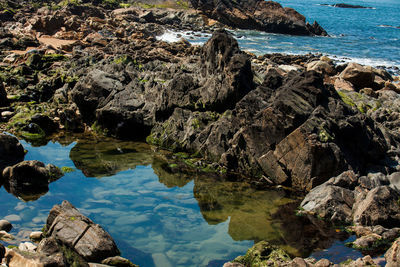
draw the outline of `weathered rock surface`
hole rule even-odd
[[[311,212],[323,218],[328,219],[336,223],[357,224],[355,225],[372,226],[379,225],[390,228],[398,224],[399,220],[400,209],[398,202],[400,195],[395,186],[390,186],[390,176],[386,176],[380,173],[360,177],[356,175],[351,171],[347,171],[336,177],[332,178],[323,184],[313,189],[307,195],[301,204],[301,208],[307,212]]]
[[[7,266],[12,267],[50,267],[54,266],[61,267],[68,266],[64,257],[61,253],[55,254],[50,256],[46,256],[42,254],[21,251],[17,249],[6,249],[6,252],[3,261]]]
[[[96,262],[100,262],[106,258],[119,255],[119,251],[113,239],[100,225],[93,223],[90,219],[83,215],[67,201],[63,201],[61,205],[54,206],[50,212],[47,222],[47,236],[53,237],[58,241],[75,251],[87,261]]]
[[[16,196],[20,197],[26,200],[32,200],[37,199],[41,195],[49,190],[48,186],[50,182],[55,181],[63,175],[61,171],[56,166],[49,164],[45,166],[42,162],[34,160],[29,161],[24,161],[17,164],[13,166],[8,167],[3,170],[4,186],[8,191]]]
[[[392,267],[399,266],[400,264],[400,238],[393,243],[391,247],[385,254],[386,263],[386,267]]]
[[[355,63],[350,63],[343,71],[339,76],[341,78],[351,83],[355,88],[359,90],[366,87],[373,87],[374,82],[375,78],[375,75],[373,71],[366,68],[365,68],[359,64]]]
[[[305,17],[291,8],[284,8],[278,3],[271,1],[254,0],[248,1],[239,0],[237,1],[224,1],[202,0],[189,0],[195,9],[201,10],[206,16],[231,27],[243,29],[251,29],[269,32],[299,35],[327,35],[326,31],[315,22],[311,25],[305,22]]]

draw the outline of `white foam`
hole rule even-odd
[[[173,32],[173,31],[168,30],[161,35],[156,37],[157,40],[161,41],[170,42],[170,43],[174,42],[178,42],[180,39],[177,32]]]

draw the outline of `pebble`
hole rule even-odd
[[[34,241],[39,240],[42,238],[42,232],[40,231],[35,231],[33,232],[29,235],[29,238]]]
[[[7,231],[5,232],[10,232],[12,228],[12,224],[9,221],[5,220],[0,220],[0,230]]]
[[[0,240],[7,241],[13,240],[14,238],[13,236],[5,231],[0,231]]]

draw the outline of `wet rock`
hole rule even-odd
[[[353,247],[359,250],[372,250],[373,247],[376,247],[376,245],[375,245],[382,237],[379,235],[372,233],[358,238],[352,243]]]
[[[400,208],[398,202],[400,195],[398,192],[388,186],[379,186],[369,191],[364,199],[355,204],[353,208],[353,219],[355,223],[363,225],[381,225],[385,227],[389,227],[400,223]]]
[[[2,219],[4,220],[0,220],[0,230],[7,231],[5,232],[10,232],[13,227],[11,223],[9,221]]]
[[[4,182],[5,188],[11,193],[22,198],[26,200],[36,199],[42,194],[47,192],[49,183],[59,178],[63,175],[61,171],[55,166],[51,164],[45,166],[44,163],[34,160],[30,161],[24,161],[13,166],[5,168],[3,172]]]
[[[290,261],[290,258],[286,252],[279,248],[264,241],[260,241],[247,251],[246,255],[237,257],[234,261],[242,264],[246,266],[260,266],[264,265],[268,266],[270,264],[274,264],[279,266],[279,263]]]
[[[0,244],[0,260],[1,262],[6,252],[6,250],[3,244]]]
[[[19,244],[18,249],[21,251],[31,252],[35,252],[37,247],[37,246],[29,242],[23,242]]]
[[[9,241],[14,239],[14,237],[10,234],[5,231],[1,230],[0,233],[0,240]]]
[[[359,64],[355,63],[351,63],[340,73],[339,77],[351,83],[355,88],[359,90],[366,87],[373,87],[375,76],[374,72],[365,68]]]
[[[50,212],[47,222],[47,236],[54,237],[59,242],[72,249],[86,260],[93,262],[101,262],[103,259],[119,255],[119,251],[113,239],[100,225],[93,223],[90,219],[83,215],[67,201],[63,201],[61,205],[54,206]]]
[[[134,264],[130,261],[129,260],[119,256],[113,256],[115,257],[110,257],[103,260],[101,263],[106,265],[120,267],[136,267],[138,266]]]

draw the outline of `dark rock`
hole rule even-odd
[[[58,129],[58,124],[46,115],[38,114],[36,114],[31,117],[30,121],[35,124],[39,126],[40,128],[44,130],[47,135],[56,132]]]
[[[347,8],[364,9],[372,9],[372,7],[366,7],[359,5],[354,5],[343,3],[339,3],[335,4],[332,4],[334,5],[328,4],[324,4],[322,5],[327,5],[339,8]]]
[[[48,256],[38,253],[29,252],[29,253],[15,249],[8,249],[3,260],[3,262],[9,266],[32,266],[55,267],[53,266],[61,267],[68,266],[64,257],[62,253],[53,254]]]
[[[4,185],[5,189],[16,196],[20,197],[25,200],[32,200],[36,199],[49,190],[48,187],[49,183],[61,177],[62,175],[61,171],[51,163],[46,166],[41,162],[34,160],[31,161],[24,161],[17,164],[13,166],[5,168],[3,172],[4,181]]]
[[[254,0],[246,1],[242,0],[234,1],[193,0],[190,1],[194,8],[199,10],[209,17],[231,27],[243,29],[253,29],[268,32],[301,35],[328,35],[316,22],[312,25],[306,24],[305,17],[298,13],[294,9],[288,8],[284,8],[278,3],[272,1]]]
[[[0,107],[8,106],[9,105],[9,101],[7,97],[7,93],[4,88],[2,79],[0,77]]]
[[[366,87],[373,87],[374,85],[374,81],[375,75],[373,71],[366,68],[356,63],[351,63],[341,72],[342,73],[338,76],[347,81],[348,81],[353,84],[355,88],[359,90]]]
[[[11,223],[6,220],[0,220],[0,231],[4,231],[3,230],[7,232],[10,232],[13,227]]]
[[[0,173],[5,167],[16,164],[24,159],[25,153],[23,146],[19,143],[18,139],[12,136],[3,134],[0,134]]]
[[[99,262],[106,258],[119,255],[119,251],[113,239],[100,225],[93,223],[90,219],[83,215],[67,201],[63,201],[61,205],[54,206],[50,212],[47,221],[47,236],[56,238],[55,239],[59,242],[72,249],[85,259],[86,261]]]
[[[0,260],[2,260],[3,259],[5,255],[5,250],[6,252],[4,245],[2,244],[0,244]]]

